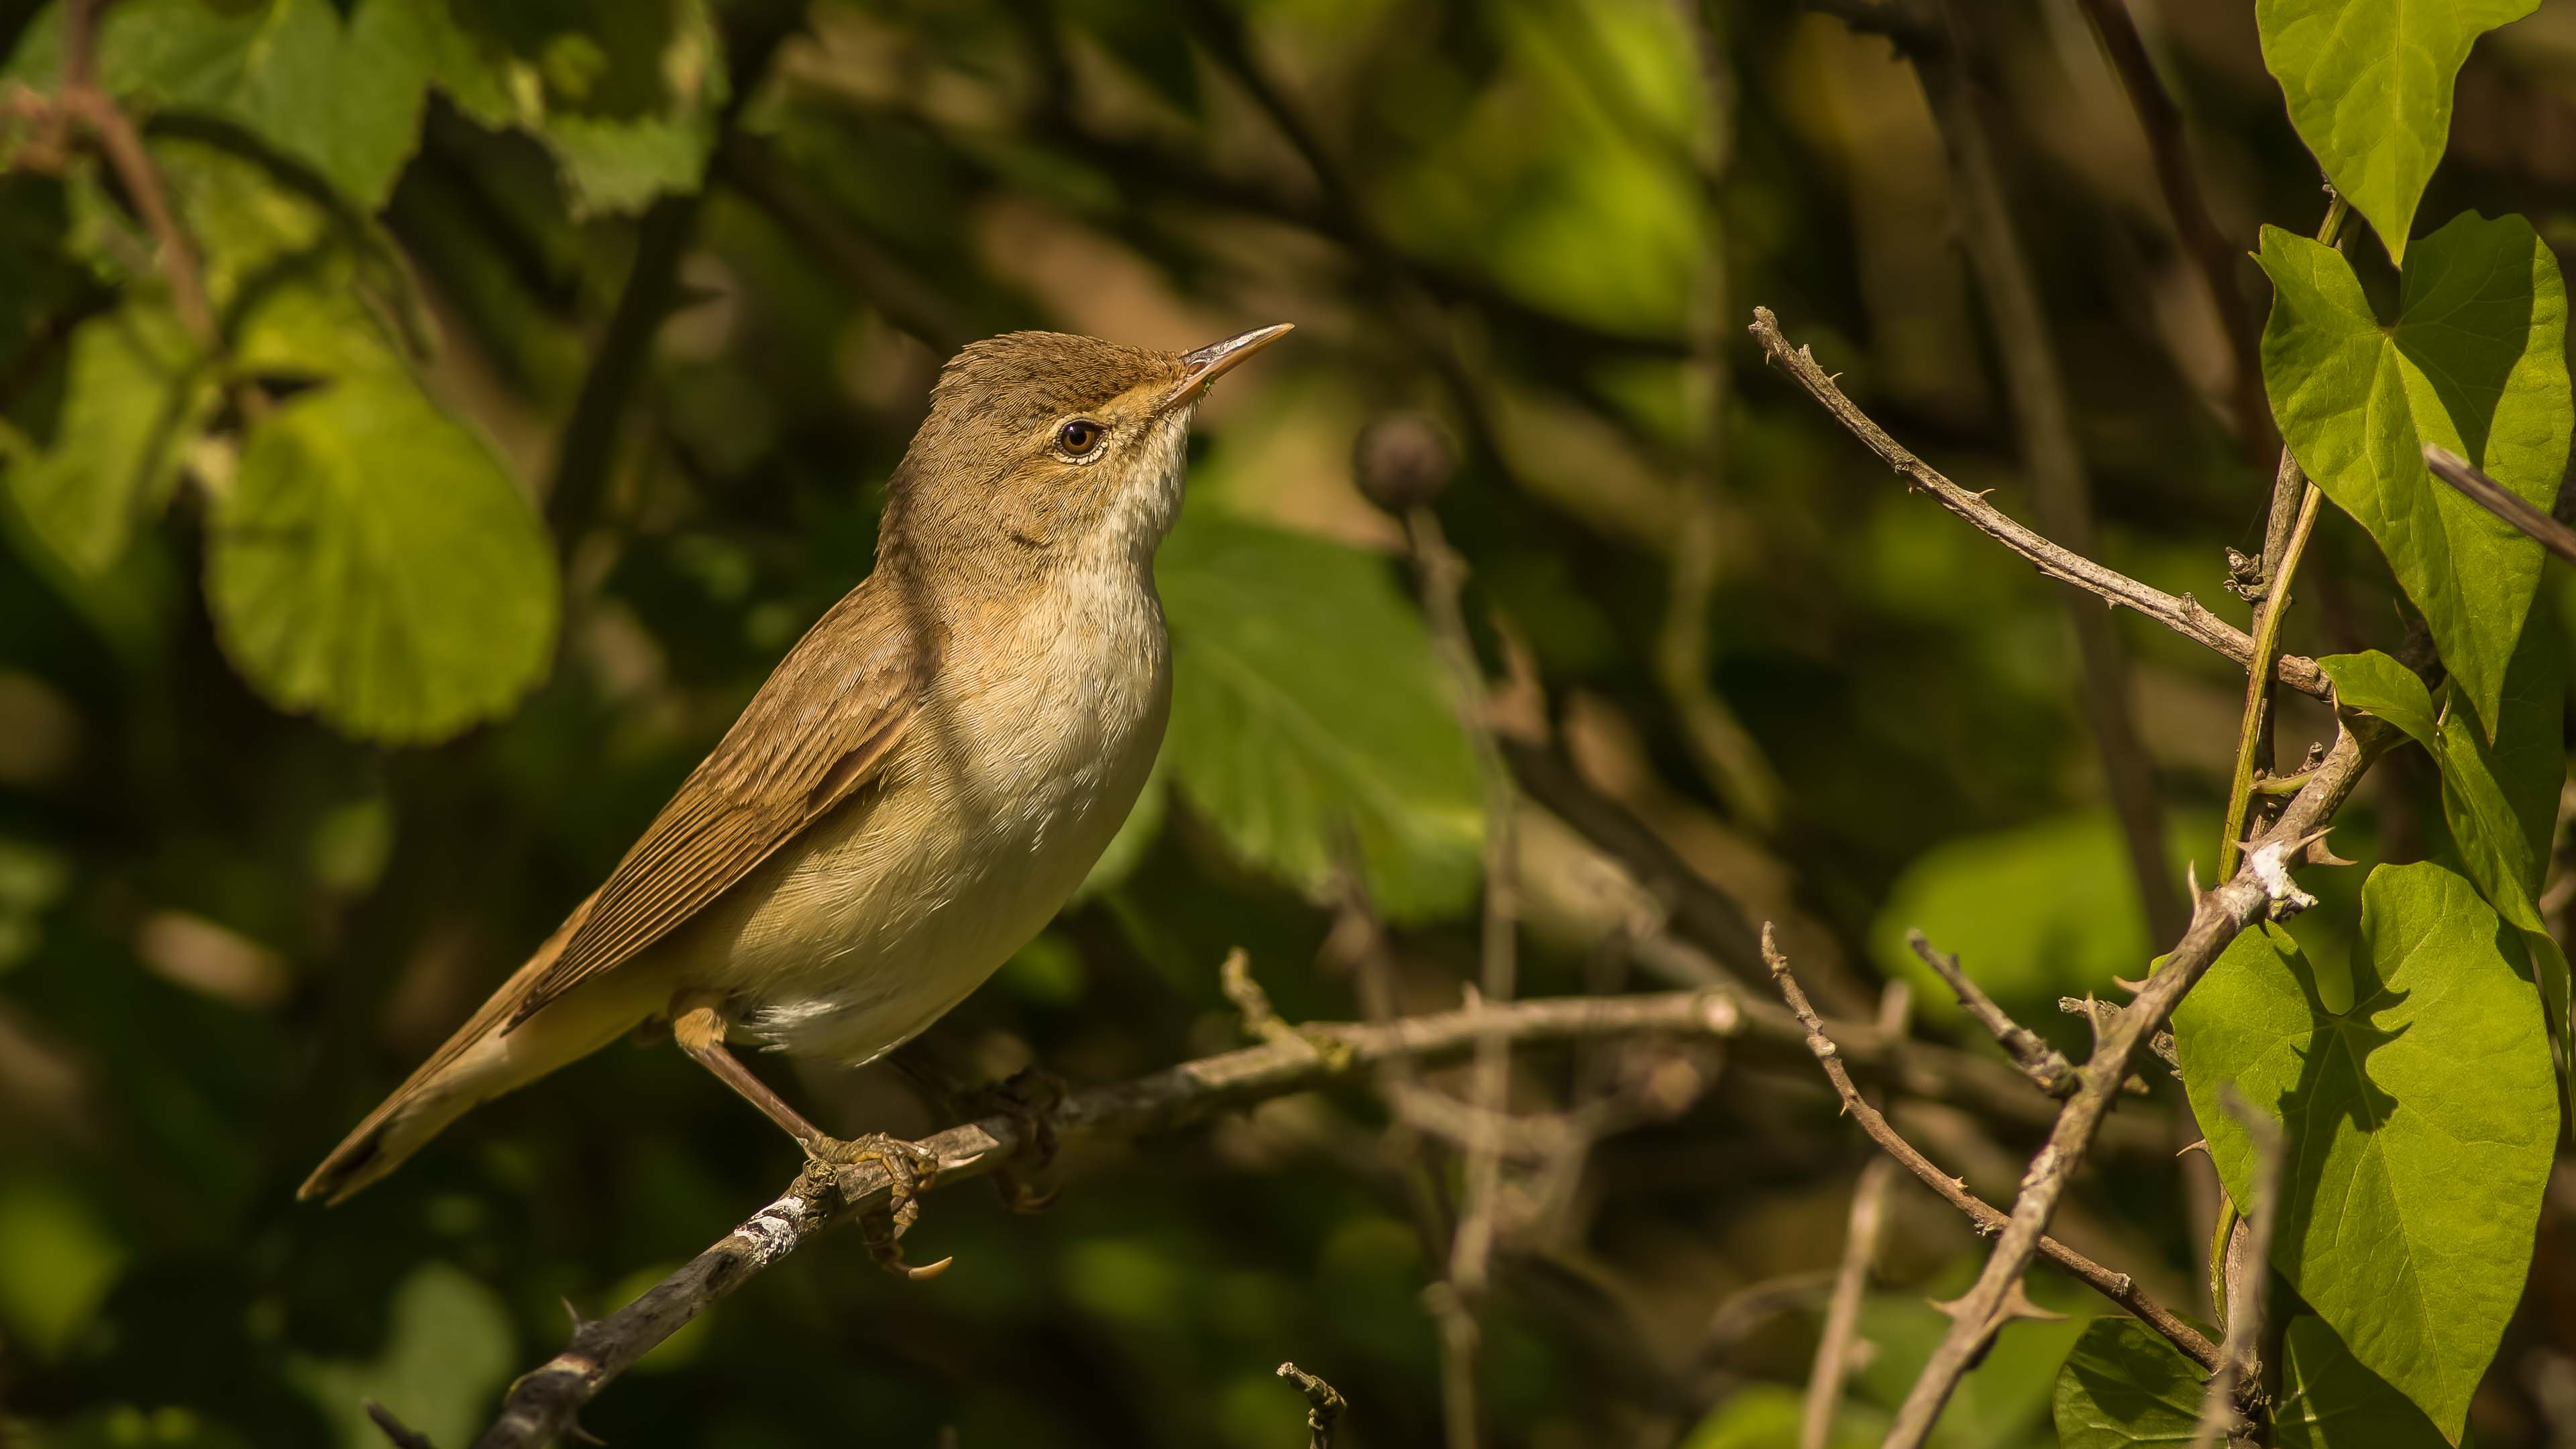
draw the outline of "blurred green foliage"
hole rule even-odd
[[[802,629],[868,569],[883,484],[951,347],[1022,325],[1180,348],[1274,319],[1301,329],[1205,408],[1187,511],[1161,566],[1180,676],[1157,783],[1080,900],[938,1033],[984,1075],[1039,1061],[1080,1083],[1112,1081],[1239,1042],[1214,964],[1238,943],[1291,1020],[1358,1014],[1319,896],[1343,838],[1396,929],[1407,1006],[1448,1006],[1473,966],[1479,799],[1388,522],[1350,486],[1352,436],[1384,411],[1428,410],[1460,445],[1441,521],[1472,567],[1468,610],[1494,672],[1523,657],[1569,755],[1827,976],[1909,976],[1914,925],[2071,1049],[2083,1034],[2053,1003],[2142,973],[2145,936],[2073,700],[2073,649],[2046,582],[1890,479],[1740,344],[1742,313],[1766,302],[1898,436],[2020,517],[2030,505],[1917,83],[1886,42],[1786,5],[1618,0],[818,0],[808,8],[746,0],[120,0],[101,34],[101,79],[133,111],[201,267],[216,334],[192,331],[132,193],[91,157],[55,167],[0,130],[0,1435],[40,1445],[372,1446],[365,1395],[456,1449],[511,1376],[723,1231],[784,1180],[789,1152],[673,1051],[614,1049],[476,1117],[345,1210],[296,1208],[293,1183],[599,880]],[[962,1444],[1299,1445],[1303,1407],[1270,1369],[1291,1356],[1347,1394],[1352,1445],[1439,1442],[1438,1341],[1420,1295],[1437,1270],[1367,1094],[1299,1101],[1078,1164],[1049,1214],[1015,1218],[972,1188],[932,1197],[914,1244],[961,1261],[935,1285],[895,1285],[843,1234],[760,1278],[614,1386],[584,1421],[618,1445]],[[1734,1061],[1689,1111],[1597,1144],[1579,1193],[1533,1206],[1505,1237],[1480,1378],[1494,1444],[1788,1444],[1861,1143],[1808,1069]],[[2229,353],[2160,207],[2132,117],[2073,5],[2014,0],[1982,20],[2006,181],[2064,357],[2110,564],[2230,615],[2221,549],[2258,547],[2269,481],[2226,432]],[[2238,0],[2137,4],[2229,239],[2314,228],[2317,166]],[[2546,10],[2469,55],[2429,213],[2527,211],[2545,247],[2570,239],[2576,26]],[[2212,853],[2243,690],[2236,670],[2121,616],[2177,860]],[[1838,1442],[1872,1442],[1986,1244],[1903,1184]],[[1705,678],[1789,795],[1774,829],[1730,815],[1658,673],[1680,537],[1714,522]],[[1534,811],[1523,838],[1533,994],[1613,986],[1635,891]],[[2493,896],[2546,851],[2443,824],[2465,774],[2410,753],[2386,764],[2334,837],[2347,854],[2457,862]],[[2207,1231],[2162,1153],[2106,1162],[2073,1207],[2108,1259],[2190,1309]],[[2576,1343],[2561,1213],[2468,1416],[2481,1443],[2551,1443],[2550,1377]],[[2070,1323],[2013,1325],[1945,1419],[1945,1443],[2013,1445],[2066,1436]],[[2327,514],[2286,637],[2303,653],[2398,651],[2400,582],[2349,518]],[[876,1070],[789,1084],[839,1131],[940,1125]],[[0,0],[0,89],[57,83],[60,7]],[[2563,777],[2563,706],[2486,768],[2512,815]],[[2003,1201],[2032,1137],[1971,1124],[1934,1153]],[[2328,877],[2298,938],[2334,974],[2360,884]],[[2295,1323],[2299,1382],[2370,1384],[2320,1319]],[[1573,1101],[1598,1065],[1527,1053],[1517,1091],[1532,1108]],[[2279,720],[2286,760],[2331,727],[2296,698]],[[2198,1136],[2155,1067],[2151,1099],[2121,1109]],[[1925,1027],[1987,1050],[1919,984]],[[2540,576],[2543,609],[2576,611],[2564,577]],[[2356,246],[2359,289],[2398,289]]]

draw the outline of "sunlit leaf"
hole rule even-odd
[[[2317,660],[2318,667],[2334,684],[2339,705],[2373,714],[2395,725],[2427,748],[2434,748],[2436,720],[2431,694],[2421,677],[2379,650],[2360,653],[2325,656]]]
[[[30,527],[70,568],[94,575],[122,555],[139,524],[157,514],[169,499],[186,448],[215,405],[216,392],[201,350],[166,308],[139,302],[84,322],[73,333],[61,407],[50,436],[8,449],[1,461],[13,500]]]
[[[2446,148],[2455,77],[2475,40],[2486,31],[2533,13],[2539,0],[2257,0],[2255,15],[2265,63],[2286,94],[2290,119],[2340,193],[2372,223],[2396,260],[2404,259],[2410,226],[2423,190]]]
[[[243,454],[237,486],[217,509],[211,534],[207,584],[221,640],[240,670],[278,705],[317,714],[349,732],[390,741],[435,740],[504,710],[538,679],[552,651],[558,603],[551,554],[533,511],[483,442],[437,409],[404,378],[373,376],[345,380],[293,399],[256,427]]]
[[[1385,560],[1342,546],[1197,510],[1187,514],[1161,552],[1157,573],[1174,643],[1175,683],[1165,754],[1173,782],[1234,850],[1314,895],[1325,892],[1344,841],[1357,850],[1379,908],[1400,919],[1459,912],[1473,898],[1482,830],[1479,787],[1472,754],[1448,704],[1426,628],[1399,592]]]
[[[416,147],[428,69],[427,41],[438,0],[364,0],[344,9],[325,0],[266,0],[262,3],[215,5],[202,0],[131,0],[108,9],[99,42],[100,75],[111,92],[153,109],[188,111],[242,125],[281,155],[310,167],[356,204],[371,211],[384,203],[404,162]],[[42,89],[52,88],[60,60],[59,4],[32,30],[8,66],[8,73]]]
[[[2515,653],[2493,729],[2487,728],[2467,701],[2456,699],[2438,734],[2435,751],[2441,774],[2444,821],[2465,871],[2501,917],[2518,932],[2534,966],[2553,1031],[2564,1032],[2569,1002],[2569,963],[2537,906],[2568,768],[2563,738],[2564,654],[2554,619],[2536,613]]]
[[[2571,425],[2564,286],[2552,255],[2523,218],[2463,214],[2420,242],[2404,270],[2396,324],[2383,328],[2349,263],[2331,247],[2267,226],[2260,259],[2277,292],[2262,344],[2264,377],[2274,411],[2296,459],[2334,501],[2368,528],[2429,625],[2444,662],[2482,718],[2492,721],[2507,666],[2538,582],[2539,545],[2430,476],[2420,452],[2428,442],[2459,452],[2545,512],[2555,497],[2568,455]]]
[[[2284,1123],[2286,1164],[2272,1260],[2364,1364],[2404,1392],[2456,1441],[2468,1404],[2521,1294],[2558,1127],[2551,1061],[2532,984],[2517,973],[2500,940],[2501,923],[2467,880],[2435,864],[2378,867],[2365,884],[2360,946],[2351,961],[2352,1006],[2330,1011],[2308,961],[2286,934],[2266,926],[2241,934],[2174,1015],[2188,1093],[2232,1200],[2248,1204],[2255,1163],[2251,1140],[2220,1101],[2225,1086]]]

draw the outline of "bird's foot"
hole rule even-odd
[[[860,1170],[871,1164],[879,1168],[890,1183],[886,1205],[862,1215],[861,1228],[873,1260],[892,1274],[919,1282],[941,1274],[954,1262],[952,1257],[919,1267],[905,1264],[899,1240],[919,1218],[919,1195],[934,1183],[940,1164],[937,1155],[913,1143],[878,1132],[847,1141],[831,1141],[815,1158],[830,1176],[845,1203],[858,1202],[875,1184],[874,1176]]]
[[[1018,1127],[1019,1149],[1011,1162],[990,1174],[1006,1208],[1019,1213],[1036,1213],[1052,1204],[1061,1187],[1036,1188],[1029,1176],[1051,1165],[1059,1146],[1054,1115],[1068,1094],[1064,1079],[1038,1068],[1025,1068],[1000,1082],[971,1094],[960,1104],[969,1118],[998,1115],[1010,1117]]]

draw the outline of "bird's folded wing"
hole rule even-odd
[[[918,713],[928,652],[902,600],[870,578],[826,615],[788,655],[720,743],[683,784],[606,881],[558,958],[533,980],[511,1011],[505,1032],[584,981],[629,959],[713,901],[793,837],[872,780]]]

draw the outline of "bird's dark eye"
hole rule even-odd
[[[1062,424],[1056,436],[1057,447],[1067,455],[1078,458],[1086,457],[1097,451],[1105,438],[1107,429],[1100,423],[1086,419],[1075,419]]]

